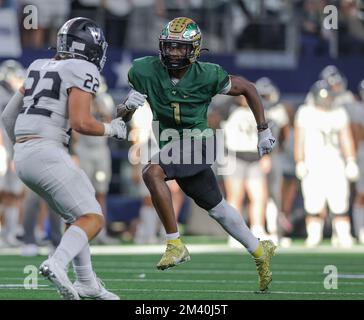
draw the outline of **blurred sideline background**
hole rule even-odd
[[[285,107],[292,124],[295,111],[303,102],[311,86],[318,78],[319,73],[328,65],[335,65],[347,80],[347,89],[358,97],[358,84],[364,77],[364,1],[344,0],[331,1],[325,0],[256,0],[68,0],[0,0],[0,63],[12,58],[26,68],[34,59],[51,57],[53,53],[47,48],[54,47],[58,28],[69,18],[81,16],[92,18],[104,28],[109,47],[103,75],[114,103],[118,104],[128,91],[127,74],[133,59],[146,55],[158,55],[158,36],[164,24],[175,17],[186,16],[195,20],[202,30],[203,46],[210,50],[201,56],[201,60],[220,64],[231,74],[243,76],[254,82],[261,77],[269,77],[280,91],[280,100]],[[110,238],[127,243],[133,242],[139,221],[139,215],[143,200],[131,165],[128,160],[128,151],[131,145],[129,141],[117,142],[110,139],[109,146],[111,153],[111,178],[106,199],[108,226],[107,234]],[[179,217],[182,232],[186,235],[214,236],[225,241],[227,235],[210,218],[189,199],[184,198]],[[284,217],[291,227],[283,228],[282,234],[286,238],[300,239],[306,237],[304,207],[299,183],[291,169],[289,179],[294,181],[296,188],[291,207]],[[216,128],[227,119],[233,100],[226,96],[216,96],[210,107],[210,125]],[[50,238],[49,220],[42,205],[35,232],[37,245],[46,243]],[[323,29],[324,7],[331,4],[339,10],[338,30]],[[23,11],[28,4],[38,8],[38,30],[26,30],[22,22],[29,15]],[[24,216],[19,215],[17,237],[18,243],[2,243],[4,247],[21,245]],[[330,215],[326,213],[324,235],[327,239],[332,235]],[[352,183],[350,215],[356,187]],[[24,213],[24,196],[22,194],[20,211]],[[146,239],[144,243],[154,243],[161,240]],[[224,177],[220,176],[222,190]],[[289,240],[281,245],[290,245]],[[287,152],[283,147],[280,152]]]

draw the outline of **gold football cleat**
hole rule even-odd
[[[188,251],[186,247],[183,243],[177,245],[169,243],[167,245],[166,251],[157,265],[157,269],[162,270],[164,270],[175,266],[182,263],[186,262],[190,260],[190,256]]]
[[[272,279],[272,273],[270,270],[270,263],[275,251],[276,247],[272,241],[270,240],[265,240],[260,242],[264,250],[264,253],[262,257],[258,258],[254,258],[259,278],[259,289],[261,293],[265,293],[268,289],[268,285],[271,283]]]

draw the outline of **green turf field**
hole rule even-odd
[[[277,254],[273,259],[272,269],[273,273],[273,281],[269,294],[256,294],[257,284],[257,277],[252,259],[246,254],[242,255],[238,251],[228,253],[192,253],[190,262],[166,271],[158,271],[155,266],[159,259],[160,254],[118,255],[96,255],[93,259],[95,269],[99,277],[103,279],[109,289],[120,295],[124,299],[168,300],[173,299],[196,300],[228,299],[236,300],[259,299],[263,300],[270,299],[364,299],[364,253],[325,253],[321,254],[299,253],[287,253]],[[58,293],[44,280],[39,278],[37,290],[24,290],[23,283],[25,275],[23,271],[26,265],[39,265],[46,257],[27,258],[11,255],[1,255],[0,260],[0,299],[59,299]],[[325,265],[335,265],[338,270],[338,289],[328,290],[324,288],[324,269]]]

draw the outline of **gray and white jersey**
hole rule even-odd
[[[29,66],[25,83],[25,93],[23,101],[24,112],[19,114],[15,126],[15,134],[17,137],[34,135],[59,142],[68,144],[70,136],[67,132],[70,128],[68,116],[68,88],[76,87],[90,93],[95,94],[99,86],[100,75],[96,66],[88,61],[77,59],[58,60],[50,59],[37,59]]]

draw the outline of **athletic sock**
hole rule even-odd
[[[224,199],[216,206],[208,211],[210,216],[216,220],[226,231],[230,235],[238,241],[247,249],[249,253],[254,253],[258,250],[259,254],[259,239],[254,236],[247,226],[242,216],[230,205]]]
[[[306,225],[307,237],[311,239],[315,239],[315,240],[319,241],[322,239],[323,227],[323,222],[321,218],[320,220],[315,221],[317,220],[307,222]]]
[[[19,217],[19,208],[14,206],[12,207],[5,207],[4,213],[5,223],[4,230],[5,228],[5,233],[6,237],[16,237],[18,221]]]
[[[139,215],[139,221],[136,232],[135,237],[135,242],[140,243],[148,243],[156,241],[158,226],[159,219],[157,214],[154,208],[149,206],[144,205],[140,210]]]
[[[76,255],[80,253],[83,248],[88,244],[88,239],[87,235],[84,230],[77,226],[72,225],[64,234],[58,247],[57,247],[55,252],[51,258],[56,260],[60,267],[66,269],[69,263],[74,259]]]
[[[97,283],[95,274],[92,267],[90,248],[88,242],[82,249],[74,258],[72,261],[74,270],[75,273],[78,281],[83,284],[89,286],[93,287],[97,287]]]
[[[354,233],[356,237],[359,237],[360,231],[363,227],[364,229],[364,207],[362,206],[354,205],[353,210],[353,225]]]
[[[172,240],[176,240],[180,238],[180,233],[177,231],[176,233],[166,234],[166,238],[167,242]]]
[[[264,250],[262,244],[259,242],[258,248],[253,252],[252,251],[252,256],[255,258],[261,258],[264,254]]]

